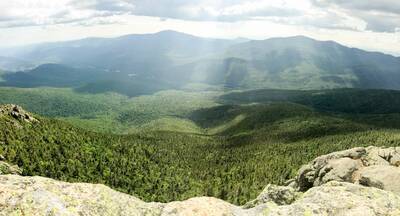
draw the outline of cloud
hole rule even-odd
[[[134,7],[133,1],[125,0],[73,0],[68,4],[71,6],[78,9],[89,9],[97,11],[105,11],[117,13],[128,12],[133,11]]]
[[[400,14],[400,1],[396,0],[367,0],[369,1],[355,0],[351,1],[347,0],[313,0],[313,3],[318,6],[326,7],[327,6],[336,5],[342,8],[344,8],[352,10],[373,11],[381,11],[379,12],[389,13]]]
[[[366,1],[356,0],[352,1],[344,0],[312,0],[313,4],[318,7],[323,8],[333,8],[346,14],[362,20],[366,23],[365,30],[368,30],[378,32],[394,32],[399,31],[400,25],[400,0],[370,0]]]
[[[272,17],[295,16],[300,15],[300,11],[292,7],[282,4],[286,1],[280,0],[259,1],[253,0],[230,0],[222,1],[200,0],[193,0],[189,1],[185,0],[172,0],[168,1],[150,0],[105,0],[79,1],[78,0],[71,2],[76,6],[86,9],[125,13],[136,15],[145,16],[159,17],[163,19],[169,19],[167,18],[197,21],[218,21],[231,22],[249,20],[258,17]]]
[[[35,0],[15,0],[11,1],[0,1],[0,28],[24,27],[27,26],[42,26],[62,24],[77,24],[81,23],[87,25],[91,23],[94,25],[98,23],[102,24],[115,22],[114,15],[123,14],[119,9],[128,7],[117,8],[118,4],[113,7],[109,6],[107,10],[102,10],[101,8],[95,9],[86,9],[82,7],[78,3],[74,4],[75,0],[59,0],[55,1]],[[90,3],[92,0],[84,0],[80,3]],[[105,17],[110,17],[111,19],[107,21]],[[112,8],[116,11],[111,11]],[[103,0],[101,1],[105,2],[107,1]],[[115,0],[110,0],[110,2]],[[93,2],[99,1],[97,0]]]
[[[296,17],[289,17],[276,18],[275,22],[283,24],[298,26],[306,26],[315,28],[320,29],[340,30],[361,31],[365,28],[366,24],[358,19],[339,12],[330,10],[324,11],[314,11],[307,14],[303,14],[302,16]]]
[[[400,25],[400,15],[397,15],[388,13],[384,13],[374,12],[376,13],[361,11],[357,11],[356,13],[355,11],[355,16],[359,17],[365,21],[367,23],[366,30],[369,30],[379,32],[395,32],[399,31]]]
[[[232,22],[281,17],[293,17],[300,16],[303,12],[287,3],[287,0],[226,0],[222,1],[208,0],[171,0],[167,1],[151,0],[59,0],[55,1],[35,0],[15,0],[0,2],[0,27],[5,28],[27,26],[40,26],[62,24],[97,23],[91,21],[99,18],[103,18],[101,23],[108,23],[104,17],[114,17],[120,15],[131,15],[157,17],[163,20],[170,19],[174,19],[196,21],[207,21]]]
[[[366,1],[358,0],[252,0],[59,0],[55,1],[41,0],[14,0],[12,1],[0,1],[0,28],[5,28],[27,26],[41,26],[62,24],[81,25],[86,26],[104,24],[123,23],[124,19],[118,17],[129,15],[156,17],[163,21],[171,19],[190,21],[211,21],[229,23],[259,20],[266,20],[281,24],[299,26],[310,26],[320,29],[334,29],[360,31],[393,32],[398,31],[400,26],[400,0],[370,0]]]

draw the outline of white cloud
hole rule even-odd
[[[136,15],[158,17],[166,19],[169,18],[186,20],[207,21],[213,20],[218,21],[231,22],[249,20],[259,17],[284,17],[299,16],[302,12],[285,0],[230,0],[226,1],[196,0],[189,1],[185,0],[172,0],[168,1],[150,0],[60,0],[54,1],[32,0],[14,0],[0,3],[0,27],[11,27],[29,25],[48,25],[77,22],[92,19],[95,17],[111,17],[115,15]]]
[[[201,21],[235,22],[257,20],[261,19],[284,24],[294,25],[313,26],[317,28],[335,29],[345,29],[359,31],[365,30],[393,32],[400,27],[400,0],[378,0],[364,1],[356,0],[352,1],[344,0],[299,0],[295,1],[283,0],[173,0],[166,1],[154,0],[59,0],[55,1],[41,0],[14,0],[0,2],[0,27],[5,28],[27,26],[40,26],[70,23],[76,25],[83,24],[87,25],[91,24],[112,23],[116,20],[115,16],[134,15],[156,17],[163,19],[175,19]],[[95,20],[102,20],[100,23]]]
[[[28,26],[41,26],[72,23],[70,24],[77,24],[91,21],[93,19],[98,19],[102,17],[112,17],[117,14],[123,14],[120,12],[113,12],[105,10],[100,10],[80,8],[73,4],[74,0],[59,0],[55,1],[33,0],[14,0],[12,1],[4,1],[0,2],[0,27],[5,28]]]
[[[373,0],[369,1],[353,0],[210,0],[62,0],[51,1],[47,0],[5,0],[0,2],[0,46],[15,44],[22,44],[36,42],[73,39],[91,36],[114,36],[132,33],[145,33],[168,29],[172,29],[203,36],[214,37],[247,37],[260,39],[275,36],[308,35],[317,38],[336,40],[347,44],[369,49],[400,53],[399,41],[400,26],[400,0]]]

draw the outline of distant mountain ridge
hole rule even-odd
[[[149,69],[155,66],[160,67],[167,63],[184,59],[207,55],[207,54],[222,50],[234,42],[229,40],[209,39],[196,37],[191,35],[170,31],[164,31],[154,34],[137,34],[129,35],[113,38],[89,38],[80,40],[72,41],[40,44],[32,46],[27,49],[14,51],[11,55],[18,56],[23,59],[29,59],[34,62],[41,63],[48,63],[71,64],[77,66],[88,66],[99,67],[114,70],[120,70],[130,72],[134,70]]]
[[[276,38],[259,41],[250,41],[246,43],[234,45],[227,51],[227,56],[245,60],[247,65],[251,67],[251,70],[244,71],[251,75],[259,77],[261,82],[254,83],[254,79],[247,83],[248,86],[256,84],[261,87],[299,89],[313,89],[336,88],[350,87],[367,88],[381,88],[398,89],[400,78],[400,63],[399,58],[385,54],[374,52],[369,52],[354,48],[349,48],[332,41],[318,41],[302,36],[285,38]]]
[[[8,73],[3,75],[3,79],[5,79],[7,83],[0,83],[0,86],[28,87],[30,88],[35,87],[47,86],[56,87],[77,87],[86,83],[95,81],[99,79],[104,79],[111,78],[111,74],[107,71],[90,68],[86,67],[76,68],[65,65],[59,64],[43,64],[33,69],[29,70],[12,73]]]
[[[182,33],[171,31],[165,31],[153,34],[129,35],[113,38],[90,38],[74,41],[42,44],[29,47],[23,50],[14,50],[12,56],[37,64],[54,63],[74,67],[92,68],[102,74],[105,70],[111,73],[101,81],[101,89],[108,91],[104,81],[113,81],[113,86],[120,81],[129,86],[131,81],[133,85],[159,83],[165,88],[179,88],[190,83],[204,83],[232,88],[249,89],[269,88],[282,89],[318,89],[349,88],[400,89],[400,58],[377,52],[369,52],[354,48],[349,48],[332,41],[319,41],[302,36],[283,38],[275,38],[264,40],[230,40],[202,38]],[[96,83],[91,83],[91,89],[97,89]]]

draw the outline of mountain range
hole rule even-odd
[[[324,206],[336,197],[334,205],[349,196],[348,189],[364,191],[356,198],[351,197],[337,211],[350,211],[348,204],[355,204],[354,200],[371,201],[371,206],[388,207],[386,212],[394,211],[390,204],[395,194],[378,206],[363,186],[349,184],[359,182],[358,176],[374,163],[384,164],[373,177],[385,177],[379,186],[391,188],[400,175],[398,149],[376,148],[366,146],[400,146],[400,59],[394,56],[347,47],[332,41],[319,41],[301,36],[254,41],[245,39],[229,40],[203,38],[172,31],[165,31],[154,34],[131,35],[114,38],[89,38],[75,41],[48,43],[1,50],[0,67],[0,187],[10,188],[6,202],[0,205],[0,214],[33,214],[30,210],[44,206],[45,211],[50,212],[46,200],[63,207],[72,205],[58,202],[58,198],[47,194],[74,192],[74,197],[83,197],[82,188],[95,188],[86,184],[73,184],[84,186],[71,190],[71,184],[55,182],[61,181],[103,184],[117,191],[129,194],[148,202],[172,202],[199,196],[216,197],[233,204],[250,207],[243,214],[263,209],[257,207],[260,201],[269,203],[260,207],[279,206],[269,202],[272,197],[290,198],[294,208],[308,195],[321,183],[326,180],[343,180],[348,182],[342,197],[337,196],[337,190],[328,191],[325,198],[314,197],[317,203],[322,199],[324,209],[332,213],[332,208]],[[101,199],[89,192],[90,208],[103,202],[114,204],[100,189]],[[291,185],[291,189],[267,191],[261,192],[267,184]],[[359,146],[363,148],[320,157],[298,170],[302,166],[318,156]],[[2,176],[8,169],[24,176],[41,176],[55,180],[38,177]],[[191,198],[188,202],[193,212],[200,213]],[[99,207],[99,211],[115,214],[113,208]],[[300,206],[301,215],[308,214],[308,210]],[[355,210],[365,212],[356,202]],[[286,195],[291,191],[295,192],[293,199]],[[37,200],[32,202],[31,187]],[[215,210],[201,203],[207,211]],[[235,209],[239,207],[219,201]],[[165,211],[166,206],[154,209]],[[96,188],[106,188],[97,184]]]
[[[131,35],[114,38],[90,38],[74,41],[39,44],[26,47],[6,50],[3,54],[13,59],[22,59],[25,64],[39,66],[33,69],[24,70],[16,73],[3,75],[5,81],[1,85],[22,87],[43,86],[60,87],[58,80],[62,80],[61,86],[75,87],[79,90],[96,93],[101,92],[114,91],[131,96],[167,89],[179,89],[190,83],[201,83],[237,89],[258,89],[263,88],[286,89],[321,89],[344,88],[387,89],[400,89],[400,58],[377,52],[370,52],[344,46],[332,41],[319,41],[301,36],[260,40],[228,40],[203,38],[172,31],[165,31],[153,34]],[[17,65],[13,69],[20,69],[24,64]]]

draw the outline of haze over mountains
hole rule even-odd
[[[365,88],[400,89],[400,58],[376,52],[368,52],[358,49],[346,47],[331,41],[318,41],[302,36],[283,38],[278,38],[256,41],[207,39],[172,31],[165,31],[154,34],[130,35],[115,38],[89,38],[75,41],[41,44],[7,51],[3,54],[9,56],[11,67],[4,63],[0,64],[0,68],[6,70],[18,70],[36,65],[36,69],[3,75],[4,86],[30,87],[44,86],[61,87],[73,87],[79,90],[93,93],[113,91],[132,96],[154,92],[165,89],[179,89],[190,83],[201,83],[224,87],[244,89],[272,88],[281,89],[319,89],[342,88]],[[24,61],[18,65],[13,59]]]
[[[55,1],[33,0],[2,0],[0,7],[0,215],[152,215],[167,216],[286,215],[290,216],[319,215],[400,215],[400,98],[400,0],[297,0],[229,0],[221,1],[199,0],[59,0]]]
[[[393,56],[346,47],[331,41],[318,41],[302,36],[254,41],[207,39],[170,31],[155,34],[131,35],[110,39],[92,38],[76,41],[42,44],[6,51],[0,80],[0,105],[0,117],[0,155],[9,162],[22,168],[22,175],[47,177],[65,181],[104,184],[116,190],[134,195],[149,202],[167,202],[186,199],[197,196],[213,196],[241,206],[257,196],[267,184],[282,184],[293,178],[300,166],[319,155],[358,146],[400,146],[400,91],[386,89],[400,89],[400,59]],[[370,199],[365,194],[357,200]],[[9,197],[17,197],[13,191]]]
[[[29,62],[19,59],[11,57],[6,57],[0,56],[0,69],[7,70],[11,70],[11,71],[15,70],[16,71],[34,67],[34,65],[29,63]]]

